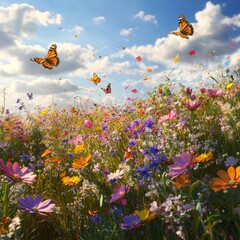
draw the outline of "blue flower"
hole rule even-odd
[[[144,167],[138,167],[138,171],[137,169],[136,174],[140,175],[139,176],[139,179],[147,178],[146,179],[153,173],[150,171],[149,165],[148,167],[148,164],[144,164]]]
[[[148,128],[152,128],[155,123],[152,119],[149,119],[143,123],[143,126]]]
[[[128,144],[129,147],[131,148],[136,145],[136,141],[134,140],[130,140]]]
[[[26,154],[23,154],[18,157],[22,160],[29,161],[30,160],[30,156]]]

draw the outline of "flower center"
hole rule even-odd
[[[234,185],[235,184],[235,180],[231,180],[227,183],[230,185]]]

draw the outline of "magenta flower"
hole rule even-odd
[[[132,215],[134,214],[127,216],[126,215],[123,219],[124,223],[121,223],[121,229],[125,230],[129,230],[138,228],[141,224],[141,220],[139,216],[137,215]]]
[[[19,204],[19,208],[24,212],[37,213],[41,215],[46,216],[47,214],[45,213],[49,213],[52,212],[54,207],[55,207],[55,204],[51,203],[52,200],[48,199],[49,200],[42,201],[42,197],[39,195],[35,196],[35,198],[34,198],[31,196],[28,195],[23,198],[24,199],[19,198],[17,199]]]
[[[7,166],[3,159],[0,159],[0,170],[8,177],[14,180],[15,181],[22,181],[29,184],[33,184],[34,181],[36,176],[28,167],[24,167],[20,169],[20,166],[18,162],[13,163],[13,164],[10,162],[8,162]]]
[[[126,186],[124,184],[119,187],[121,188],[116,188],[112,191],[115,193],[111,194],[111,198],[110,203],[117,201],[121,203],[124,207],[126,204],[126,200],[122,198],[126,195],[125,194],[129,192],[130,188],[129,186],[124,187]]]
[[[160,118],[158,122],[159,123],[161,123],[168,120],[172,120],[172,119],[176,118],[177,114],[177,112],[172,110],[171,109],[170,113],[161,117]]]
[[[201,101],[197,99],[198,100],[194,101],[189,100],[185,102],[186,101],[183,101],[183,105],[184,103],[185,105],[189,110],[194,111],[201,105]]]
[[[222,90],[218,90],[208,89],[208,93],[210,97],[216,97],[222,95],[224,92]]]
[[[186,173],[191,169],[192,169],[195,163],[194,162],[195,156],[196,155],[183,152],[180,157],[172,157],[172,159],[175,164],[171,165],[169,165],[169,170],[170,170],[169,174],[173,179],[181,175]]]
[[[93,124],[92,123],[91,121],[87,119],[87,120],[84,121],[84,127],[89,128],[91,128]]]

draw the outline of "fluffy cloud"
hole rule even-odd
[[[228,25],[225,20],[232,23],[232,20],[226,17],[221,14],[221,9],[220,5],[215,5],[208,1],[205,7],[202,11],[197,12],[195,16],[197,21],[192,23],[195,30],[194,36],[190,36],[189,40],[174,35],[170,35],[167,37],[157,39],[153,45],[151,44],[139,46],[134,46],[130,48],[124,49],[126,50],[120,54],[129,54],[133,56],[140,55],[144,56],[147,60],[161,64],[167,68],[175,68],[178,66],[173,62],[173,58],[178,54],[180,59],[179,66],[185,63],[192,64],[196,63],[201,64],[209,64],[225,55],[229,53],[229,46],[232,40],[228,35],[227,32]],[[197,53],[195,56],[191,56],[188,54],[191,49],[196,49]],[[216,52],[216,57],[210,57],[209,52],[213,50],[217,51]]]
[[[93,19],[94,23],[99,24],[105,22],[105,17],[103,16],[97,16],[99,17],[94,17]]]
[[[73,83],[70,79],[54,80],[50,79],[46,79],[41,77],[34,80],[30,82],[28,82],[20,80],[15,80],[10,84],[9,88],[11,92],[18,93],[26,93],[26,92],[30,93],[31,92],[35,94],[33,95],[49,95],[58,93],[73,92],[79,91],[82,90],[86,91],[90,91],[90,89],[83,87],[81,87]]]
[[[134,15],[134,18],[140,19],[146,22],[152,22],[156,24],[157,24],[157,21],[155,16],[154,15],[150,15],[150,14],[145,15],[144,11],[139,11],[138,13]]]
[[[62,18],[60,14],[53,16],[48,11],[42,12],[36,9],[32,6],[28,4],[22,3],[24,4],[13,4],[7,7],[0,7],[0,29],[9,35],[16,37],[21,37],[26,38],[36,32],[37,25],[46,26],[50,24],[61,24]]]
[[[132,36],[134,28],[133,30],[133,28],[130,28],[126,29],[121,29],[120,34],[122,36]]]

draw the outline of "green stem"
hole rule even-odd
[[[3,200],[3,211],[2,209],[3,216],[8,216],[8,211],[9,195],[9,190],[11,186],[11,184],[9,183],[5,183],[4,189]]]

